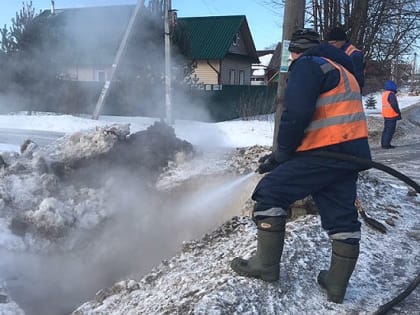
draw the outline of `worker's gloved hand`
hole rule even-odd
[[[400,113],[399,116],[398,115],[397,120],[401,120],[402,118]]]
[[[285,155],[278,151],[275,152],[264,156],[259,159],[260,164],[256,171],[257,172],[261,174],[263,174],[271,171],[284,162],[289,158]]]
[[[257,172],[261,174],[263,174],[271,171],[279,165],[280,164],[276,162],[273,156],[273,154],[270,154],[269,156],[264,159],[262,163],[260,163],[260,164],[256,171]]]
[[[260,158],[258,161],[260,164],[257,169],[256,172],[262,174],[269,172],[270,172],[278,166],[281,164],[276,161],[276,159],[273,152]]]
[[[268,153],[270,154],[267,154],[259,158],[258,162],[261,163],[263,163],[273,155],[273,153]]]

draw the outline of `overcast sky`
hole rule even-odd
[[[198,16],[221,15],[245,15],[246,17],[257,49],[263,49],[274,45],[281,40],[281,28],[282,22],[280,13],[275,13],[273,9],[262,4],[263,0],[237,0],[233,1],[229,0],[172,0],[172,5],[173,9],[177,9],[179,17]],[[55,5],[57,9],[91,6],[98,6],[124,4],[135,4],[137,0],[55,0]],[[11,20],[22,7],[22,1],[30,2],[27,0],[1,0],[0,11],[0,26],[6,24],[10,26]],[[32,0],[33,5],[37,12],[51,7],[51,0]]]

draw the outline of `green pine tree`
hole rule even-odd
[[[372,94],[370,94],[367,99],[365,104],[365,108],[368,109],[376,109],[376,106],[377,102],[375,98]]]
[[[15,53],[28,45],[29,38],[26,33],[27,33],[35,18],[39,15],[36,11],[33,5],[32,1],[26,1],[22,3],[22,7],[17,13],[16,11],[15,17],[11,19],[12,24],[8,29],[5,24],[0,31],[0,50],[7,54],[11,54]]]

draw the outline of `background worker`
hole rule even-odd
[[[370,150],[367,139],[367,126],[358,83],[352,74],[339,64],[340,60],[333,60],[322,57],[319,42],[319,34],[312,30],[302,29],[293,34],[289,47],[293,59],[285,92],[284,107],[278,133],[278,149],[266,158],[257,170],[261,173],[267,173],[258,184],[253,192],[252,199],[256,201],[253,213],[253,219],[257,226],[257,253],[249,259],[235,258],[231,263],[231,268],[240,275],[258,278],[267,281],[275,281],[279,279],[279,264],[283,250],[287,210],[291,204],[308,196],[312,196],[319,210],[322,226],[327,232],[332,242],[331,269],[321,271],[318,277],[319,284],[327,290],[329,300],[338,303],[342,303],[349,280],[359,255],[360,225],[357,210],[354,204],[356,196],[356,183],[360,167],[350,162],[315,156],[310,156],[312,151],[327,151],[343,153],[370,160]],[[337,49],[329,45],[331,59]]]
[[[391,141],[395,132],[396,128],[397,120],[401,120],[401,114],[398,103],[396,95],[397,91],[397,86],[395,82],[391,80],[386,80],[384,87],[384,91],[382,94],[382,115],[384,119],[384,126],[381,139],[381,144],[382,148],[387,149],[391,149],[396,147],[391,145]]]
[[[354,75],[358,81],[361,91],[364,86],[364,80],[365,82],[364,75],[365,65],[364,56],[361,50],[358,49],[354,46],[347,40],[347,36],[345,31],[340,27],[336,27],[331,29],[327,36],[326,40],[327,40],[329,44],[345,52],[352,59],[354,71]]]

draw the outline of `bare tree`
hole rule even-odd
[[[420,38],[420,0],[306,0],[306,25],[310,25],[324,37],[332,27],[340,25],[345,29],[349,36],[349,41],[363,51],[367,60],[374,60],[384,69],[388,72],[398,72],[398,66],[404,58],[415,50]],[[284,0],[260,0],[265,6],[271,5],[276,9],[284,6]]]
[[[419,19],[420,15],[418,9],[418,1],[414,0],[398,0],[396,1],[375,1],[373,8],[370,3],[369,16],[369,26],[366,30],[365,41],[366,43],[364,48],[368,56],[375,60],[385,62],[394,60],[400,56],[411,51],[415,47],[413,43],[420,38],[420,34],[419,30],[420,24]]]
[[[347,20],[347,25],[351,26],[351,31],[349,34],[349,38],[350,42],[354,43],[356,46],[361,47],[363,46],[363,39],[364,27],[366,27],[367,21],[368,10],[369,0],[364,0],[354,1],[354,7],[350,7],[350,0],[345,3],[344,12],[344,17],[350,17],[348,21]]]

